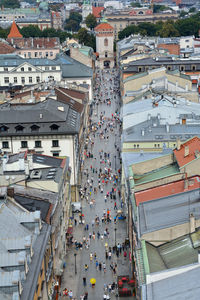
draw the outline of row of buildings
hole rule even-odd
[[[130,262],[135,282],[136,299],[172,299],[176,300],[184,297],[188,299],[197,299],[199,286],[196,279],[200,271],[199,248],[199,231],[200,209],[199,198],[200,138],[199,134],[200,130],[199,78],[198,57],[191,54],[186,57],[182,56],[181,51],[187,50],[189,41],[194,41],[194,37],[182,37],[177,43],[182,50],[175,53],[168,47],[169,39],[165,41],[158,38],[145,38],[131,36],[117,43],[117,61],[121,74],[120,85],[122,101],[121,116],[123,124],[123,130],[121,139],[122,153],[122,192],[127,208],[128,222],[127,227],[131,248]],[[175,41],[172,37],[171,42]]]
[[[93,105],[93,75],[96,57],[91,48],[80,45],[74,40],[68,42],[63,52],[57,38],[22,38],[14,21],[11,30],[6,41],[1,41],[0,49],[4,52],[0,56],[1,87],[0,98],[0,239],[0,283],[0,298],[20,300],[43,299],[58,299],[63,273],[66,266],[65,259],[73,235],[71,202],[79,200],[79,188],[81,180],[79,171],[83,162],[84,143],[88,132],[88,124]]]

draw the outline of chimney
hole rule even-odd
[[[191,212],[190,217],[190,233],[194,232],[195,230],[195,218],[193,214]]]
[[[184,158],[185,157],[189,155],[189,146],[185,146]]]
[[[177,150],[180,150],[181,144],[180,138],[178,138],[177,141]]]
[[[31,154],[27,154],[27,158],[29,166],[29,170],[33,170],[33,155]]]
[[[7,190],[7,194],[9,197],[14,198],[14,187],[8,187]]]
[[[188,190],[188,179],[185,179],[184,182],[184,191],[187,190]]]

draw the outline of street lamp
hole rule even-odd
[[[116,247],[116,234],[117,228],[116,227],[114,228],[115,234],[115,249]]]
[[[75,274],[77,274],[77,269],[76,262],[76,258],[77,254],[75,253],[74,252],[75,264]]]
[[[116,155],[114,156],[115,160],[115,171],[116,169]]]

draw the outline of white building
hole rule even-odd
[[[21,56],[10,54],[5,55],[0,55],[0,86],[18,86],[33,85],[43,81],[47,81],[50,79],[60,82],[61,80],[62,73],[60,64],[57,61],[44,58],[38,59],[26,59],[19,57]]]
[[[114,67],[114,53],[113,49],[114,35],[114,31],[113,27],[109,24],[107,22],[103,21],[103,22],[95,27],[96,39],[96,51],[99,55],[99,57],[97,61],[97,65],[102,69],[106,67],[107,68],[111,67],[110,68]]]
[[[89,14],[92,14],[92,6],[90,2],[90,0],[86,0],[83,2],[82,9],[82,21],[84,24],[85,20]]]
[[[71,185],[77,185],[77,177],[79,165],[79,141],[80,119],[80,114],[69,106],[70,105],[51,99],[42,102],[25,104],[13,104],[5,103],[0,106],[0,148],[3,153],[17,153],[19,152],[33,149],[37,153],[56,157],[61,156],[63,157],[68,156],[70,161],[69,165],[70,165],[72,171],[71,178]]]

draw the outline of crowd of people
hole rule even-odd
[[[102,292],[102,299],[110,299],[117,291],[116,277],[118,269],[117,258],[121,255],[125,260],[127,256],[128,247],[125,242],[120,243],[113,240],[113,229],[118,220],[119,215],[122,214],[124,204],[121,193],[120,184],[121,180],[120,147],[120,139],[121,125],[119,105],[119,72],[115,69],[109,70],[97,71],[96,76],[93,112],[89,120],[89,126],[88,135],[85,141],[85,146],[82,153],[81,162],[81,174],[82,182],[79,192],[79,197],[82,204],[85,204],[86,208],[85,212],[80,212],[79,216],[74,216],[74,227],[83,226],[83,236],[78,238],[73,238],[72,243],[77,251],[83,250],[88,250],[88,261],[82,265],[83,273],[83,278],[84,293],[80,295],[80,299],[84,300],[88,299],[88,292],[87,288],[90,286],[95,287],[86,280],[89,276],[90,270],[95,270],[103,275],[109,270],[114,277],[111,283],[105,282]],[[104,249],[104,254],[99,255],[94,249],[94,245],[98,248]],[[101,205],[95,200],[101,201]],[[103,207],[102,211],[100,207]]]

